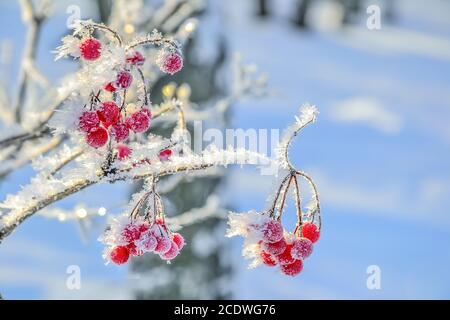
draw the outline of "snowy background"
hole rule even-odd
[[[248,269],[240,254],[241,239],[231,239],[233,250],[227,257],[233,261],[235,274],[232,286],[233,297],[245,299],[412,299],[450,298],[450,250],[450,125],[450,2],[444,0],[422,1],[396,1],[396,17],[392,24],[382,22],[381,30],[369,31],[365,25],[366,16],[361,16],[361,22],[339,30],[329,29],[334,17],[323,0],[318,2],[314,28],[307,33],[293,27],[288,18],[291,0],[278,1],[271,19],[259,20],[254,15],[253,1],[215,1],[211,2],[210,16],[203,20],[200,30],[208,34],[208,24],[223,28],[231,50],[240,52],[246,61],[254,63],[267,74],[275,96],[262,100],[248,100],[233,106],[231,126],[239,128],[283,128],[290,123],[299,105],[306,101],[316,104],[321,112],[317,124],[307,129],[293,146],[292,156],[297,166],[309,172],[317,181],[322,201],[324,222],[323,234],[301,275],[293,279],[281,275],[271,268]],[[129,276],[126,268],[104,265],[101,255],[102,246],[93,235],[82,241],[77,224],[32,217],[0,245],[0,292],[7,298],[131,298],[129,288],[140,280]],[[251,169],[232,169],[223,188],[223,194],[236,210],[261,209],[272,187],[271,178]],[[54,16],[45,24],[37,61],[49,78],[56,79],[76,66],[65,62],[54,63],[50,50],[57,46],[65,27],[67,3],[58,1]],[[1,0],[0,5],[0,42],[12,44],[15,57],[19,57],[25,32],[16,2]],[[97,187],[95,193],[88,189],[64,201],[69,207],[81,199],[92,206],[104,206],[117,213],[129,195],[127,185]],[[0,198],[26,184],[33,169],[25,168],[0,183]],[[66,267],[80,265],[83,289],[70,291],[66,287]],[[366,268],[377,264],[381,269],[381,290],[368,290]],[[21,59],[14,59],[10,71],[1,73],[2,86],[8,84]],[[83,17],[91,17],[92,1],[69,1],[80,6]]]

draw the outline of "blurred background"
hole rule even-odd
[[[291,156],[296,165],[310,174],[317,181],[323,210],[323,233],[301,275],[290,279],[269,268],[247,269],[247,263],[240,255],[242,238],[225,239],[226,220],[218,218],[186,228],[189,246],[170,267],[156,259],[138,258],[126,267],[105,266],[101,256],[102,246],[96,239],[105,226],[105,217],[64,221],[37,215],[27,221],[0,245],[0,292],[6,299],[114,299],[169,298],[216,299],[450,299],[450,251],[450,125],[450,2],[445,0],[421,1],[417,0],[375,1],[341,0],[197,0],[173,1],[123,1],[122,6],[144,5],[150,17],[158,7],[172,8],[167,17],[150,26],[170,30],[169,16],[181,11],[198,20],[198,30],[185,46],[186,68],[176,77],[158,79],[152,95],[157,102],[161,87],[171,81],[190,84],[192,94],[191,99],[205,108],[232,91],[234,78],[230,75],[237,52],[245,63],[253,64],[268,77],[269,93],[234,102],[227,113],[225,128],[282,129],[288,125],[302,102],[314,103],[320,110],[318,123],[306,129],[293,145]],[[233,168],[216,176],[180,182],[167,198],[172,212],[182,212],[203,205],[212,194],[226,207],[237,211],[262,210],[274,185],[273,178],[251,168]],[[77,68],[76,62],[54,61],[53,50],[68,31],[66,25],[70,5],[78,7],[82,17],[107,22],[118,1],[50,1],[51,14],[42,26],[35,62],[52,84]],[[6,95],[15,91],[26,32],[18,2],[0,0],[0,82]],[[79,203],[104,208],[118,214],[132,192],[128,184],[117,184],[87,189],[63,201],[60,206],[70,208]],[[35,171],[26,164],[13,172],[3,174],[0,183],[0,199],[26,184]],[[66,285],[67,267],[76,264],[81,270],[81,290],[69,290]],[[371,265],[381,272],[381,287],[373,290],[367,284]],[[379,8],[380,24],[373,20]]]

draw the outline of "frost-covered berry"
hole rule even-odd
[[[263,239],[264,242],[268,242],[272,243],[280,241],[283,237],[283,227],[280,222],[271,219],[265,223],[262,229]]]
[[[263,250],[260,254],[262,261],[266,266],[275,266],[277,263],[273,256],[271,254],[264,251]]]
[[[101,42],[98,40],[94,38],[87,38],[81,42],[79,48],[81,57],[85,60],[91,61],[95,60],[99,58],[101,54]]]
[[[184,238],[181,234],[177,233],[173,233],[172,236],[172,241],[175,242],[178,247],[179,250],[181,251],[185,244],[185,242]]]
[[[138,51],[133,51],[126,54],[126,62],[133,65],[140,66],[144,64],[145,60],[145,59],[142,54]]]
[[[105,145],[108,141],[109,137],[108,133],[106,129],[102,127],[97,127],[95,128],[94,128],[87,134],[86,139],[87,144],[95,148],[99,148]]]
[[[161,259],[166,260],[171,260],[175,258],[179,253],[179,249],[177,245],[174,241],[171,241],[171,245],[169,249],[166,253],[162,254],[160,254]]]
[[[137,133],[145,132],[149,127],[150,123],[150,119],[146,113],[142,111],[134,112],[131,116],[126,119],[126,125],[132,130]]]
[[[130,72],[123,70],[124,71],[120,71],[117,75],[116,82],[115,80],[114,86],[117,88],[125,89],[129,88],[132,82],[133,78],[133,77]]]
[[[159,160],[163,162],[169,160],[169,159],[172,155],[172,150],[168,149],[166,149],[162,151],[159,154]]]
[[[119,142],[123,141],[127,139],[129,135],[129,130],[128,126],[124,123],[123,122],[119,122],[117,123],[112,125],[111,132],[112,136],[114,137],[116,142]]]
[[[116,264],[122,264],[127,262],[129,258],[129,251],[127,247],[123,246],[118,246],[114,248],[113,248],[110,253],[110,260]]]
[[[119,160],[123,160],[128,158],[131,154],[132,153],[132,149],[125,145],[121,144],[116,147],[117,153],[117,157]]]
[[[103,88],[107,91],[110,92],[114,92],[118,89],[115,86],[114,82],[110,82],[106,84],[105,84]]]
[[[313,245],[311,241],[309,239],[305,238],[299,238],[301,239],[296,239],[293,243],[292,247],[291,252],[292,257],[296,259],[304,259],[310,256],[313,250]]]
[[[287,244],[285,249],[282,253],[277,255],[276,258],[280,265],[284,265],[292,263],[296,260],[291,255],[292,244]]]
[[[162,237],[157,237],[157,245],[154,251],[160,254],[164,254],[170,250],[172,241],[168,238],[165,236],[160,236]]]
[[[315,224],[308,222],[306,222],[302,227],[302,236],[308,239],[313,243],[314,243],[319,239],[320,235],[320,233],[317,226]]]
[[[181,55],[175,52],[165,52],[160,55],[159,62],[160,69],[165,73],[171,74],[172,75],[177,72],[181,70],[183,66],[183,59]]]
[[[263,242],[261,245],[262,249],[267,252],[273,255],[277,255],[283,253],[286,248],[286,242],[284,238],[282,238],[282,239],[278,241],[273,243],[269,243]]]
[[[96,112],[86,111],[87,112],[83,112],[79,118],[78,126],[81,131],[87,132],[91,131],[93,128],[98,127],[98,126],[100,122],[99,118]]]
[[[139,230],[139,226],[133,223],[128,223],[124,228],[121,233],[124,240],[128,243],[134,242],[134,241],[139,239],[141,235],[141,231]]]
[[[283,265],[280,266],[280,269],[283,274],[290,276],[295,276],[299,274],[302,270],[303,268],[303,264],[302,260],[295,260],[294,262],[289,264]]]
[[[110,125],[115,124],[120,120],[120,110],[116,103],[112,101],[106,101],[108,102],[103,102],[101,107],[97,112],[98,117],[105,127],[109,127]]]
[[[155,250],[157,246],[158,242],[156,237],[150,232],[146,232],[144,233],[143,233],[140,239],[139,241],[138,239],[139,245],[139,246],[143,248],[145,251],[150,252]]]

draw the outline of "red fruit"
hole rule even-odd
[[[181,251],[185,244],[185,241],[182,235],[178,233],[173,233],[172,236],[172,240],[177,246],[180,251]]]
[[[310,256],[313,250],[313,245],[311,241],[309,239],[305,238],[299,238],[301,239],[296,239],[293,243],[292,247],[291,252],[292,257],[296,259],[304,259]]]
[[[138,112],[133,113],[130,117],[126,119],[126,125],[132,130],[137,133],[140,133],[146,131],[149,127],[150,123],[150,119],[146,113],[142,111],[138,111]]]
[[[303,264],[302,260],[295,260],[293,263],[285,265],[281,265],[280,268],[283,274],[290,276],[295,276],[299,274],[302,270],[303,268]]]
[[[164,72],[172,75],[177,72],[181,70],[183,66],[183,60],[182,56],[177,53],[173,52],[168,52],[170,53],[166,53],[161,57],[160,64],[160,69]]]
[[[128,243],[127,247],[129,251],[130,254],[134,256],[142,256],[144,253],[144,251],[140,248],[137,247],[134,242],[129,244]]]
[[[105,145],[108,141],[109,137],[108,133],[106,129],[102,127],[98,127],[94,128],[87,134],[86,139],[87,143],[92,147],[97,148],[99,148]]]
[[[111,261],[117,264],[122,264],[127,262],[129,257],[129,251],[127,247],[121,246],[116,246],[110,253],[110,257]]]
[[[79,129],[85,132],[88,132],[99,125],[100,121],[98,116],[95,112],[85,111],[87,112],[83,112],[79,118],[79,122],[78,125]]]
[[[105,84],[103,88],[107,91],[112,92],[114,92],[118,89],[114,86],[116,85],[112,82],[107,83],[106,86]]]
[[[117,157],[119,160],[123,160],[128,158],[131,154],[132,153],[132,149],[125,145],[124,145],[121,144],[116,147],[117,153]]]
[[[286,248],[286,242],[284,238],[283,237],[280,241],[273,243],[262,243],[262,249],[267,252],[273,255],[277,255],[283,253]]]
[[[319,239],[320,235],[320,233],[317,226],[315,224],[308,222],[306,222],[302,227],[302,236],[308,239],[313,243],[314,243]]]
[[[154,235],[149,232],[145,233],[144,233],[139,241],[140,241],[140,246],[147,251],[154,251],[156,248],[158,243],[157,239]]]
[[[283,237],[283,227],[280,222],[271,219],[269,221],[265,223],[262,229],[263,237],[263,241],[266,242],[274,243],[280,241]]]
[[[139,230],[139,226],[135,224],[131,223],[130,223],[126,225],[122,231],[122,235],[125,241],[126,241],[129,243],[131,243],[139,239],[141,235],[141,231]]]
[[[165,236],[160,236],[162,237],[157,237],[157,245],[154,251],[160,254],[164,254],[168,252],[171,248],[172,241],[168,238]]]
[[[130,72],[123,70],[118,73],[117,76],[115,83],[114,82],[115,87],[124,89],[129,88],[132,82],[133,78]]]
[[[122,122],[118,122],[118,123],[112,125],[111,132],[112,136],[114,136],[116,142],[120,142],[123,141],[127,139],[129,135],[129,129],[126,124]]]
[[[86,60],[91,61],[95,60],[99,58],[101,54],[101,42],[98,40],[94,38],[89,38],[82,41],[79,47],[80,51],[81,57]]]
[[[166,260],[171,260],[175,258],[179,253],[179,249],[177,245],[174,241],[171,241],[171,245],[169,250],[165,253],[164,254],[160,254],[161,259]]]
[[[293,263],[296,260],[292,257],[291,252],[292,244],[287,244],[285,250],[280,254],[276,256],[276,258],[281,265],[285,265]]]
[[[145,59],[142,54],[138,51],[133,51],[126,54],[126,62],[131,64],[134,65],[140,66],[144,64],[145,60]]]
[[[98,111],[97,109],[97,114],[100,120],[104,125],[107,129],[110,125],[115,124],[120,120],[120,110],[116,103],[112,101],[107,101],[109,102],[103,102],[101,107]]]
[[[264,251],[263,250],[260,254],[263,263],[268,266],[275,266],[277,263],[273,256],[271,254]]]
[[[164,150],[159,153],[159,158],[161,162],[165,161],[169,160],[169,159],[172,155],[172,150],[168,149],[167,149],[165,150]]]

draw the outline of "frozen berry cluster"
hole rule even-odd
[[[130,256],[141,256],[146,253],[151,253],[158,254],[162,260],[169,261],[173,260],[181,251],[185,244],[184,238],[178,233],[173,233],[161,219],[151,224],[146,221],[130,221],[128,218],[128,222],[124,224],[116,221],[116,224],[111,225],[110,230],[107,231],[102,241],[108,245],[105,251],[105,258],[110,261],[116,264],[123,264],[127,262]]]
[[[78,121],[78,129],[86,134],[86,141],[91,147],[98,148],[102,147],[107,144],[110,138],[119,143],[124,142],[128,139],[130,131],[137,133],[145,132],[150,127],[151,113],[149,107],[143,107],[139,110],[134,112],[127,116],[123,116],[120,109],[114,101],[101,102],[99,108],[94,111],[86,111],[81,114]],[[131,150],[124,149],[123,145],[118,148],[119,158],[124,158],[129,156]]]
[[[310,222],[304,223],[298,232],[292,233],[287,232],[279,221],[271,218],[266,215],[257,214],[256,211],[241,215],[237,214],[231,214],[229,224],[228,236],[242,235],[245,239],[243,250],[243,255],[253,260],[252,266],[263,264],[270,267],[277,266],[282,273],[289,276],[296,276],[303,270],[303,260],[310,256],[313,250],[313,244],[319,239],[320,233],[316,225]]]

